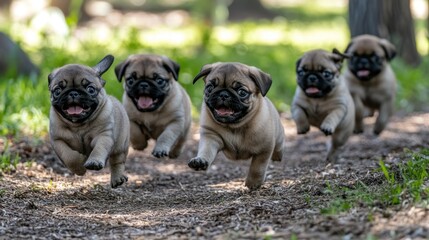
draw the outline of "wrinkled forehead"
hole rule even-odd
[[[301,61],[299,67],[304,69],[309,70],[321,71],[327,69],[336,70],[336,67],[333,61],[329,57],[327,53],[323,52],[312,52],[305,54],[301,59]]]
[[[349,51],[353,54],[362,55],[370,55],[374,53],[375,53],[380,56],[384,56],[384,52],[383,49],[380,44],[376,40],[372,39],[361,39],[358,41],[354,41],[351,47],[351,51]]]
[[[54,72],[54,78],[56,83],[61,85],[70,87],[71,86],[87,85],[87,83],[99,83],[98,79],[99,77],[95,71],[91,68],[86,66],[80,65],[67,65],[63,67]]]
[[[207,75],[208,79],[213,78],[217,78],[220,80],[228,80],[241,79],[249,76],[245,73],[246,71],[243,66],[235,64],[231,64],[229,63],[227,64],[221,64],[217,66],[214,67],[214,68],[208,76]]]
[[[224,63],[214,67],[210,74],[205,78],[205,82],[212,81],[215,83],[224,87],[230,87],[234,88],[238,87],[245,86],[249,88],[249,90],[253,90],[257,87],[254,82],[249,75],[249,68],[244,65],[237,63],[230,63],[224,64]]]
[[[129,65],[126,70],[126,74],[131,74],[135,72],[139,75],[144,75],[156,73],[160,74],[164,73],[164,74],[168,73],[166,69],[164,68],[163,63],[161,58],[154,56],[151,56],[147,57],[135,57],[131,59]]]

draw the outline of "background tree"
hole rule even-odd
[[[396,46],[398,54],[406,63],[412,66],[418,66],[421,62],[421,57],[417,51],[413,18],[412,18],[410,6],[410,0],[391,0],[387,1],[379,0],[349,0],[349,25],[351,36],[352,37],[362,34],[369,34],[388,39]]]

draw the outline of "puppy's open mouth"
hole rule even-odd
[[[89,106],[83,105],[82,106],[78,105],[69,105],[64,107],[63,110],[65,112],[69,115],[74,116],[80,115],[85,112],[89,110],[90,108]]]
[[[363,70],[358,70],[356,73],[357,76],[360,77],[368,77],[370,75],[370,71],[365,69],[361,69]]]
[[[215,109],[215,111],[217,115],[222,117],[226,117],[234,115],[235,112],[232,109],[224,107],[219,108]]]
[[[314,87],[308,87],[309,88],[305,89],[305,92],[308,94],[316,94],[320,92],[320,90],[318,88]]]
[[[149,109],[154,107],[157,102],[158,104],[159,99],[157,98],[154,99],[148,96],[140,96],[139,98],[135,99],[137,103],[139,108],[144,109]]]

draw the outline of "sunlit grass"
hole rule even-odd
[[[387,207],[400,204],[404,202],[412,201],[418,204],[422,203],[426,205],[428,201],[429,187],[427,186],[429,161],[429,149],[423,149],[420,151],[413,152],[409,150],[405,151],[406,155],[405,162],[393,165],[388,165],[380,159],[379,164],[380,168],[377,171],[383,174],[384,179],[380,179],[380,184],[375,184],[367,185],[360,181],[348,187],[331,186],[328,182],[326,187],[323,192],[331,199],[326,206],[321,208],[321,213],[326,214],[337,214],[341,212],[346,212],[357,207],[365,207],[380,206]]]

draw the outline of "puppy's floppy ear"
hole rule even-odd
[[[193,84],[202,77],[205,77],[206,76],[212,71],[213,67],[214,64],[207,64],[203,66],[200,71],[195,77],[193,80]]]
[[[270,87],[272,83],[272,79],[270,75],[266,73],[255,67],[250,67],[249,69],[249,73],[248,73],[251,79],[253,80],[263,96],[265,96],[270,88]]]
[[[110,54],[106,56],[95,66],[93,68],[97,73],[100,76],[106,72],[110,67],[112,64],[114,60],[114,57]]]
[[[341,70],[343,60],[346,58],[350,58],[350,55],[342,53],[338,50],[335,48],[334,48],[331,55],[330,54],[330,59],[334,62],[338,70]]]
[[[299,58],[296,62],[296,69],[294,70],[298,71],[298,69],[302,60],[302,58]]]
[[[385,39],[380,39],[379,43],[382,48],[383,48],[387,61],[391,61],[396,55],[396,49],[394,45],[387,40]]]
[[[48,86],[50,90],[51,84],[52,82],[55,77],[56,73],[57,75],[58,69],[54,69],[50,74],[49,72],[48,79]]]
[[[115,70],[115,74],[119,82],[121,82],[122,79],[126,70],[126,69],[128,66],[130,62],[130,58],[129,58],[124,61],[120,63],[116,66],[114,70]]]
[[[349,55],[350,57],[351,55],[350,51],[349,53],[350,48],[353,44],[353,41],[351,41],[347,46],[345,50],[344,49],[344,53]]]
[[[48,86],[50,89],[50,86],[54,76],[53,77],[53,72],[49,74],[48,77]]]
[[[175,80],[176,80],[177,82],[180,69],[180,65],[174,61],[169,58],[165,56],[161,56],[162,62],[165,69],[166,67],[167,71],[172,73]]]

